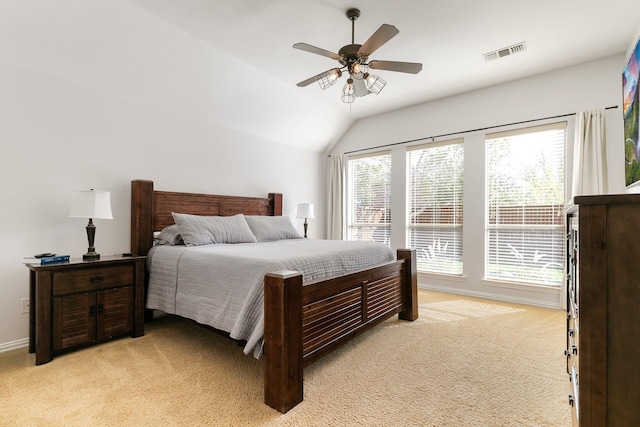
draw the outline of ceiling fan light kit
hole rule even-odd
[[[342,75],[342,71],[338,68],[334,68],[324,73],[322,73],[317,76],[317,80],[322,90],[324,90],[331,86],[333,86]]]
[[[349,78],[346,83],[342,90],[342,93],[341,98],[343,102],[348,103],[352,103],[355,99],[355,89],[352,78]]]
[[[349,104],[355,101],[356,97],[366,96],[370,93],[379,94],[387,83],[377,75],[369,73],[371,69],[376,69],[416,74],[420,72],[423,64],[406,62],[388,61],[368,61],[369,56],[400,32],[393,25],[383,24],[363,45],[355,44],[355,21],[360,15],[360,10],[353,8],[346,11],[346,15],[352,24],[352,39],[351,44],[344,46],[336,53],[304,43],[297,43],[293,45],[294,48],[335,59],[341,64],[341,68],[333,68],[298,83],[298,87],[305,87],[313,82],[317,81],[322,90],[334,85],[344,72],[348,72],[349,76],[343,88],[341,97],[342,101]]]
[[[373,93],[377,95],[379,94],[386,84],[386,82],[381,77],[374,75],[369,75],[367,74],[365,78],[365,83],[368,90]]]

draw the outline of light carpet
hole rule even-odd
[[[304,401],[284,415],[263,404],[263,363],[243,354],[235,343],[193,323],[168,316],[147,324],[144,337],[122,339],[57,356],[49,364],[34,366],[35,358],[26,348],[0,354],[0,426],[457,426],[569,426],[571,422],[567,399],[569,385],[563,353],[565,345],[565,315],[562,311],[420,290],[420,318],[412,323],[392,318],[304,370]]]

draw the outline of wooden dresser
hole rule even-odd
[[[565,353],[567,357],[567,371],[571,383],[569,401],[573,407],[573,425],[600,427],[607,426],[640,426],[640,194],[624,194],[622,195],[584,196],[574,198],[575,206],[567,212],[567,347]]]

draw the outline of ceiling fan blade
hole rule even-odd
[[[341,59],[339,55],[333,52],[320,48],[304,43],[297,43],[293,45],[293,49],[294,48],[308,52],[331,58],[332,59],[337,60]]]
[[[399,33],[399,30],[395,27],[391,25],[387,24],[382,24],[378,30],[359,48],[358,54],[362,56],[369,56],[375,51]]]
[[[403,62],[391,61],[376,60],[368,62],[369,68],[374,69],[393,71],[400,72],[415,74],[419,73],[422,69],[422,64],[420,63]]]
[[[355,92],[355,96],[358,97],[362,97],[368,95],[370,92],[367,88],[364,80],[358,79],[354,79],[353,84]]]
[[[328,70],[313,76],[305,80],[298,83],[297,84],[298,87],[305,87],[312,83],[316,82],[319,78],[326,74],[330,72],[335,69],[332,69]]]

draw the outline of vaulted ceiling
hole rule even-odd
[[[225,67],[225,85],[233,87],[235,96],[221,99],[228,109],[236,110],[246,118],[242,125],[244,131],[266,138],[310,150],[321,152],[340,138],[357,119],[417,104],[625,52],[640,29],[640,2],[636,0],[538,0],[534,1],[506,0],[473,1],[469,0],[246,0],[125,0],[170,25],[199,39],[234,60],[221,60],[217,67]],[[352,105],[341,102],[340,96],[346,77],[325,91],[314,83],[302,89],[295,84],[338,65],[333,59],[291,48],[294,43],[302,42],[334,52],[351,42],[351,24],[345,12],[352,7],[360,9],[362,15],[355,21],[355,43],[362,44],[384,23],[394,25],[400,33],[377,50],[369,59],[416,62],[423,63],[423,70],[417,75],[380,70],[375,72],[388,83],[379,95],[359,96]],[[519,52],[487,61],[484,55],[523,43]]]

